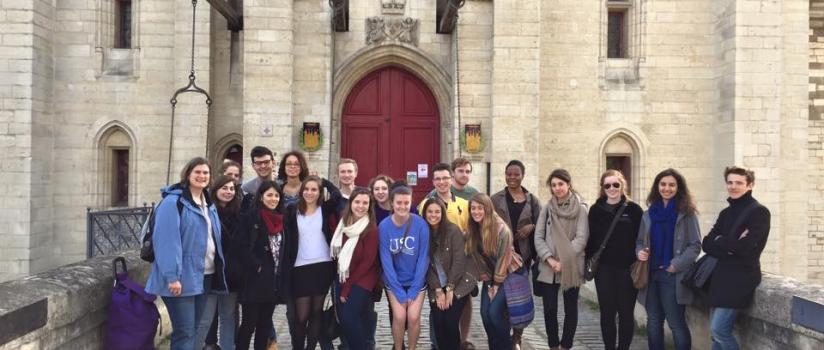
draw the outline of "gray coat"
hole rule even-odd
[[[681,284],[684,274],[694,263],[701,250],[701,241],[699,223],[696,215],[686,215],[680,212],[677,218],[674,232],[673,255],[671,263],[675,270],[676,286],[676,299],[678,304],[687,305],[693,303],[694,299],[693,291]],[[636,241],[636,254],[645,247],[645,237],[650,234],[651,221],[648,210],[644,212]],[[638,299],[639,303],[645,306],[646,296],[646,288],[639,290]]]
[[[547,203],[540,212],[536,225],[534,237],[536,251],[539,263],[539,274],[537,278],[538,281],[550,284],[560,283],[561,275],[555,273],[545,261],[550,257],[558,258],[555,244],[553,240],[552,230],[549,211],[551,206]],[[577,256],[579,270],[583,279],[584,264],[585,262],[585,249],[589,234],[587,209],[585,205],[581,203],[577,220],[577,225],[571,241],[572,247]]]

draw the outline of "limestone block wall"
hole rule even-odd
[[[209,91],[214,101],[209,116],[209,141],[213,157],[209,159],[219,163],[228,147],[235,143],[242,143],[243,114],[242,97],[242,74],[243,70],[242,59],[242,31],[234,32],[227,29],[227,21],[215,10],[211,10],[210,61],[210,72],[211,84]],[[248,162],[248,150],[244,149],[244,161]]]
[[[282,150],[292,149],[293,108],[295,27],[294,18],[295,14],[294,10],[295,2],[291,0],[265,0],[244,3],[243,62],[243,144],[249,147],[256,145],[265,145],[282,155]],[[244,168],[244,174],[254,174],[250,164]],[[269,128],[273,131],[268,134],[263,133],[263,128]]]
[[[130,145],[129,206],[158,200],[158,190],[165,182],[170,114],[169,100],[175,89],[185,85],[190,68],[192,3],[149,0],[134,2],[132,49],[114,52],[109,34],[111,23],[102,19],[108,12],[109,0],[69,2],[7,0],[2,3],[0,71],[6,75],[0,84],[0,94],[3,98],[1,131],[7,143],[2,145],[4,175],[17,180],[8,192],[13,194],[0,218],[11,230],[2,232],[7,243],[0,254],[0,279],[36,272],[85,258],[86,243],[85,208],[110,206],[109,191],[101,187],[111,175],[102,161],[101,139],[113,125],[126,133]],[[205,155],[207,121],[205,99],[190,94],[179,98],[172,172],[177,173],[184,162],[192,157]],[[209,6],[201,1],[197,11],[197,43],[195,48],[198,85],[209,88]],[[105,68],[114,53],[129,58],[128,73],[113,74]]]
[[[7,194],[0,202],[0,239],[7,243],[0,250],[0,254],[4,260],[0,267],[0,281],[27,274],[30,267],[30,255],[29,234],[31,227],[32,139],[32,121],[34,52],[33,48],[34,36],[33,29],[34,3],[30,1],[19,1],[5,0],[0,3],[0,72],[0,131],[0,173],[6,179],[17,179],[17,183],[7,183],[1,186]]]
[[[485,142],[484,151],[477,154],[470,154],[455,146],[456,156],[468,157],[473,163],[473,173],[470,184],[480,190],[486,190],[486,176],[502,177],[503,170],[493,168],[490,175],[486,174],[485,162],[489,161],[492,148],[492,86],[492,68],[493,22],[494,14],[492,1],[467,1],[461,9],[456,32],[457,39],[454,44],[457,48],[457,60],[455,80],[456,90],[455,134],[449,136],[458,144],[465,124],[481,124]],[[492,185],[493,193],[501,188]]]
[[[330,154],[331,126],[331,77],[332,43],[331,12],[329,2],[324,0],[295,0],[295,29],[294,54],[292,127],[290,137],[292,141],[288,149],[280,150],[280,153],[299,148],[299,135],[303,122],[320,122],[324,139],[320,150],[308,154],[309,167],[321,176],[332,178],[336,171],[334,158],[338,156]],[[355,24],[350,21],[350,28]]]
[[[512,1],[493,1],[492,74],[492,110],[491,137],[490,159],[493,174],[501,174],[508,160],[519,159],[530,169],[538,170],[538,162],[539,142],[544,139],[539,135],[541,71],[540,57],[542,40],[541,11],[543,6],[541,1]],[[535,192],[538,187],[536,177],[525,177],[523,186]],[[492,176],[492,188],[496,191],[504,186],[503,176]]]
[[[762,257],[762,265],[768,271],[806,279],[807,251],[807,237],[806,233],[807,195],[804,183],[807,169],[806,140],[807,110],[803,87],[807,84],[808,44],[802,33],[807,33],[808,4],[803,1],[733,1],[727,3],[727,11],[720,20],[733,21],[721,33],[724,59],[729,65],[724,75],[721,104],[728,113],[723,113],[717,127],[727,133],[722,135],[734,147],[716,146],[718,173],[727,165],[734,163],[751,168],[756,172],[755,196],[773,212],[772,228],[769,243]],[[734,40],[723,38],[734,32]],[[724,193],[719,191],[719,200]]]
[[[808,123],[809,137],[809,158],[810,172],[809,183],[810,193],[808,203],[809,227],[808,232],[809,256],[808,275],[810,280],[821,283],[824,279],[824,121],[824,78],[824,1],[818,0],[811,0],[809,10],[810,33],[809,38],[809,119]]]
[[[646,196],[652,179],[659,171],[669,167],[677,168],[684,173],[703,213],[713,200],[707,186],[711,168],[706,159],[682,150],[696,148],[707,154],[712,154],[711,126],[717,99],[714,95],[712,30],[714,26],[709,3],[702,1],[660,2],[632,1],[629,12],[634,30],[644,34],[632,40],[629,57],[625,59],[606,58],[606,26],[607,14],[605,2],[590,2],[586,3],[563,1],[542,6],[541,84],[540,167],[541,184],[554,168],[565,167],[573,174],[574,184],[588,202],[593,203],[597,194],[598,176],[606,168],[602,147],[612,137],[620,136],[633,147],[633,197],[641,203]],[[626,66],[638,68],[636,72],[615,70]],[[548,190],[542,185],[543,198],[550,196]],[[625,78],[615,79],[615,74],[623,74]],[[706,226],[708,219],[701,216]]]

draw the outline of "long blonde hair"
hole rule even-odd
[[[499,242],[499,235],[498,224],[501,220],[495,211],[493,205],[489,196],[483,193],[477,193],[471,197],[469,203],[470,211],[473,202],[480,204],[484,210],[484,217],[481,223],[474,222],[470,214],[467,239],[465,243],[465,253],[468,255],[474,255],[478,253],[476,247],[480,244],[485,255],[492,256],[497,253]]]

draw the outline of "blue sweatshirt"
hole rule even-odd
[[[379,224],[379,251],[383,272],[383,278],[386,285],[400,303],[415,299],[424,286],[425,278],[428,268],[429,228],[424,219],[416,215],[411,215],[407,223],[399,227],[395,225],[390,215]],[[405,241],[401,242],[406,225],[411,225]]]

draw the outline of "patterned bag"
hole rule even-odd
[[[511,327],[517,329],[522,329],[526,327],[533,321],[535,309],[531,291],[527,268],[522,268],[517,271],[510,273],[504,281],[503,285]]]

